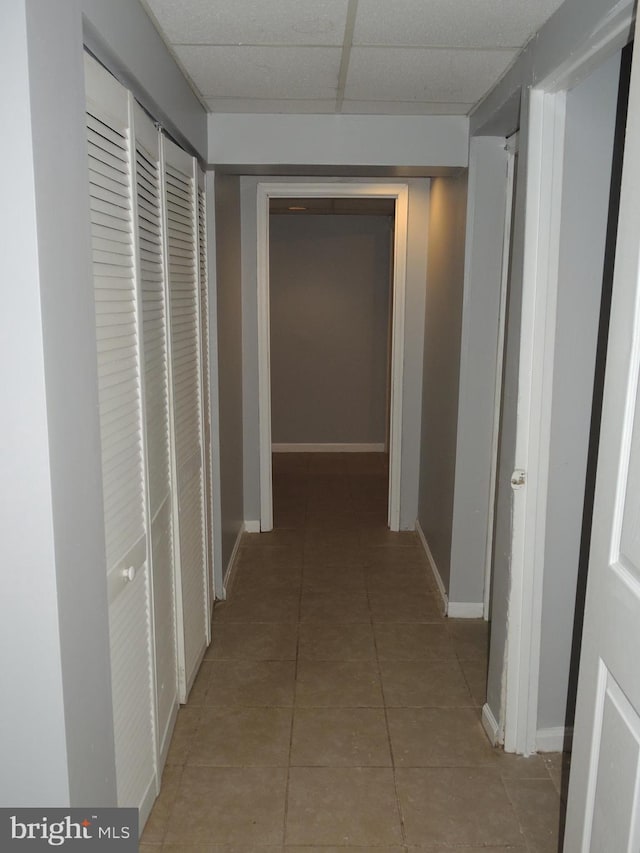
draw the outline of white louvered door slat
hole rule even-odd
[[[181,701],[185,701],[205,650],[209,637],[208,576],[205,518],[205,489],[203,460],[199,282],[197,244],[197,189],[194,178],[195,161],[164,136],[162,142],[169,316],[173,451],[176,488],[174,497],[177,576],[178,660]]]
[[[148,573],[138,307],[136,288],[133,210],[131,140],[127,92],[89,56],[85,62],[93,274],[95,298],[107,572],[112,685],[118,805],[139,807],[143,825],[157,792],[157,766],[150,585]]]
[[[134,106],[135,152],[135,182],[140,301],[142,313],[143,341],[142,362],[143,366],[148,498],[151,535],[151,556],[157,715],[160,756],[166,756],[178,706],[175,588],[173,553],[171,464],[170,453],[167,320],[164,270],[159,136],[153,124],[140,107]]]
[[[205,179],[204,173],[198,168],[197,209],[200,310],[202,367],[202,389],[204,481],[205,489],[205,513],[207,558],[210,569],[213,565],[213,553],[212,460],[211,433],[210,392],[209,310],[209,299],[206,231],[206,203],[204,187]],[[208,625],[210,625],[215,590],[210,588],[208,604],[209,617]]]

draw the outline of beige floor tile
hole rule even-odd
[[[388,623],[376,622],[374,628],[378,658],[382,660],[410,661],[427,660],[455,660],[454,649],[444,624],[422,623]]]
[[[366,850],[370,853],[405,853],[406,848],[401,846],[380,846],[370,847],[369,845],[363,846],[318,846],[314,845],[296,846],[287,845],[284,849],[285,853],[365,853]]]
[[[461,766],[468,767],[490,765],[494,759],[494,749],[490,746],[475,709],[461,708],[420,708],[394,709],[390,708],[387,713],[392,747],[395,765],[402,767],[450,767]]]
[[[343,565],[313,565],[305,568],[302,580],[302,587],[304,592],[310,591],[328,593],[341,594],[355,591],[362,592],[366,591],[366,586],[364,570],[363,566]]]
[[[233,594],[230,600],[217,603],[214,612],[214,626],[216,621],[221,622],[297,622],[299,607],[299,595],[283,592],[276,595]]]
[[[397,532],[392,531],[387,528],[376,528],[361,530],[360,533],[361,544],[366,547],[385,547],[397,549],[416,549],[419,547],[416,533],[403,531]]]
[[[224,659],[243,660],[295,660],[297,648],[297,626],[285,623],[252,623],[250,629],[242,623],[214,623],[212,643],[207,650],[204,660],[220,660]]]
[[[472,699],[460,668],[456,661],[380,661],[380,665],[385,701],[387,707],[467,707],[472,705]]]
[[[286,843],[296,845],[367,845],[372,847],[385,844],[399,844],[402,840],[400,818],[397,807],[392,769],[382,768],[294,768],[290,771]]]
[[[439,594],[426,569],[422,566],[405,566],[400,569],[391,567],[370,567],[365,570],[365,581],[367,590],[372,594],[383,595],[392,595],[398,593],[434,596],[439,603],[440,599]]]
[[[262,563],[265,568],[270,568],[275,570],[282,569],[289,567],[297,567],[302,564],[303,554],[303,547],[301,544],[296,546],[266,546],[260,549],[262,559]]]
[[[181,843],[179,844],[165,844],[162,848],[162,853],[284,853],[284,847],[281,845],[264,845],[255,843],[245,844],[189,844]]]
[[[376,654],[372,624],[366,623],[350,623],[346,624],[332,623],[321,624],[310,622],[299,625],[299,660],[349,661],[375,660]]]
[[[184,770],[183,766],[166,766],[162,776],[161,791],[154,804],[153,808],[145,826],[144,831],[140,840],[144,843],[158,843],[164,840],[174,804],[175,799],[178,793]]]
[[[560,797],[551,780],[519,780],[511,779],[504,782],[507,791],[523,830],[530,853],[557,853],[559,847],[560,829],[562,814]]]
[[[210,706],[271,706],[288,707],[293,705],[295,686],[295,661],[235,661],[221,660],[210,662],[210,685],[205,697],[204,704]],[[251,632],[251,625],[246,628]]]
[[[457,654],[460,660],[466,660],[477,659],[486,660],[488,652],[489,634],[489,623],[482,619],[475,620],[465,619],[449,619],[447,624],[449,632]]]
[[[201,706],[182,706],[178,713],[166,761],[167,765],[185,765],[187,757],[197,733],[203,709]]]
[[[295,703],[297,707],[382,707],[383,701],[380,680],[376,664],[372,661],[332,661],[300,660],[298,664]]]
[[[181,851],[186,844],[205,843],[259,845],[281,845],[283,841],[283,829],[287,772],[286,768],[187,767],[182,777],[168,825],[165,842],[180,846]],[[259,850],[251,845],[250,850]]]
[[[252,708],[223,707],[203,709],[197,736],[192,743],[187,762],[189,766],[236,766],[240,767],[261,766],[282,767],[288,764],[292,714],[291,710],[279,708]]]
[[[304,531],[282,528],[275,528],[269,532],[251,533],[244,533],[242,537],[241,546],[243,548],[255,547],[260,548],[278,546],[302,548],[304,541]]]
[[[568,790],[569,777],[571,758],[570,752],[566,752],[548,753],[542,754],[542,759],[556,789],[564,801],[566,801]]]
[[[474,704],[479,707],[483,706],[486,701],[487,677],[487,663],[483,660],[480,659],[476,660],[460,660],[459,662],[469,689],[473,698]]]
[[[193,707],[203,705],[205,701],[206,695],[211,683],[212,662],[204,659],[201,664],[188,696],[188,706]]]
[[[297,708],[294,715],[291,761],[292,766],[392,766],[384,709]]]
[[[238,568],[233,579],[231,593],[232,597],[239,595],[249,595],[253,594],[268,595],[275,593],[291,593],[299,590],[302,583],[302,565],[282,566],[276,568],[260,564]]]
[[[369,592],[369,600],[373,622],[442,622],[444,617],[435,596],[426,593],[418,594],[410,590],[402,590],[386,594],[377,592]]]
[[[522,845],[524,840],[515,814],[498,773],[486,768],[399,768],[396,772],[397,787],[404,820],[407,843],[415,845],[435,844]]]
[[[407,853],[527,853],[527,848],[524,844],[516,846],[510,845],[506,846],[466,845],[462,847],[455,845],[434,845],[421,846],[409,845],[406,849]]]
[[[340,566],[349,565],[363,567],[365,564],[362,549],[355,547],[349,549],[338,546],[324,546],[305,550],[304,561],[305,573],[317,567],[328,566]]]
[[[318,592],[311,590],[303,591],[300,607],[300,622],[317,622],[321,623],[334,622],[342,623],[357,622],[370,622],[369,604],[366,591],[358,590]]]
[[[317,529],[311,528],[306,530],[304,544],[305,548],[305,552],[323,548],[333,548],[337,547],[349,550],[359,547],[360,544],[358,532],[352,529]]]
[[[495,765],[503,779],[546,779],[546,768],[541,755],[524,756],[506,753],[501,749],[495,749]]]
[[[365,565],[374,570],[392,569],[399,572],[406,568],[414,568],[419,567],[429,571],[429,567],[425,556],[419,549],[399,548],[363,547],[362,552],[365,561]]]

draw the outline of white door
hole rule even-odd
[[[109,611],[109,622],[118,806],[139,807],[142,827],[157,793],[157,753],[152,612],[147,542],[139,308],[136,281],[132,142],[128,95],[125,89],[89,56],[86,60],[87,131],[93,274],[95,298],[104,513]]]
[[[163,249],[160,149],[160,137],[152,121],[130,95],[135,141],[134,173],[139,302],[142,322],[142,356],[146,449],[147,486],[150,536],[156,687],[157,722],[161,768],[167,753],[178,706],[175,587],[173,552],[171,463],[170,450],[167,314]]]
[[[589,570],[564,851],[596,851],[600,853],[637,853],[640,849],[640,396],[639,392],[640,352],[640,65],[635,55],[632,69],[611,316]]]
[[[163,136],[162,145],[169,322],[172,427],[174,476],[174,526],[176,571],[178,668],[180,700],[185,702],[209,640],[209,593],[206,532],[202,392],[201,331],[199,273],[196,168],[195,160]]]

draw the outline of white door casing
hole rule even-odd
[[[640,668],[637,663],[640,640],[640,257],[640,66],[635,55],[632,66],[616,253],[590,555],[564,850],[568,853],[594,851],[629,853],[640,850]]]
[[[390,431],[389,450],[390,464],[388,521],[390,529],[396,531],[400,529],[400,496],[401,474],[404,332],[408,212],[408,185],[379,183],[293,183],[263,182],[257,186],[257,267],[258,313],[259,448],[260,466],[260,529],[267,532],[273,528],[271,410],[269,288],[269,201],[271,197],[314,198],[343,198],[374,197],[395,199],[395,217],[393,263]]]

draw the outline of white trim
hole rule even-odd
[[[573,737],[573,727],[551,727],[553,728],[539,729],[536,734],[536,751],[545,753],[548,752],[560,752],[570,750]]]
[[[484,615],[484,602],[454,602],[449,599],[447,614],[450,618],[473,619],[481,619]]]
[[[251,534],[260,533],[261,531],[260,524],[260,520],[245,520],[244,525],[244,531]]]
[[[378,453],[385,451],[385,443],[274,443],[272,446],[272,452],[283,453]]]
[[[417,520],[415,527],[420,542],[424,550],[426,555],[443,604],[444,613],[448,615],[448,598],[444,584],[441,576],[419,520]]]
[[[261,529],[267,531],[273,528],[272,476],[271,455],[272,450],[271,431],[269,301],[269,200],[273,197],[349,198],[368,197],[394,198],[396,202],[395,218],[394,269],[392,325],[389,505],[389,527],[395,531],[400,530],[400,504],[405,306],[408,217],[408,183],[345,182],[336,183],[276,182],[259,182],[257,188],[257,274],[258,296],[258,366],[259,390],[260,497]]]
[[[554,95],[533,88],[530,95],[521,328],[515,458],[514,469],[524,471],[525,486],[514,490],[512,508],[511,592],[509,599],[504,719],[505,723],[505,751],[527,755],[535,752],[536,744],[544,551],[549,467],[549,440],[550,436],[563,161],[566,94],[561,92]]]
[[[491,709],[486,702],[483,706],[481,714],[481,722],[484,730],[492,746],[497,746],[501,741],[501,735],[500,728]]]
[[[224,579],[222,589],[223,594],[222,601],[227,599],[232,587],[237,567],[237,558],[241,543],[242,537],[246,529],[244,521],[238,532],[231,555],[228,562],[226,570],[224,574]]]
[[[489,620],[493,555],[495,507],[502,394],[507,297],[510,272],[511,238],[515,183],[515,159],[519,144],[519,133],[515,132],[507,141],[505,147],[508,155],[507,164],[505,208],[500,298],[498,326],[498,337],[496,353],[496,368],[494,392],[494,416],[491,457],[487,532],[485,558],[485,569],[483,603],[483,618]]]

